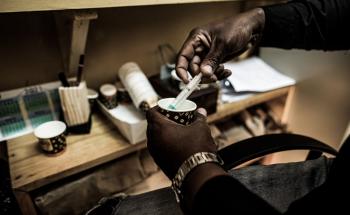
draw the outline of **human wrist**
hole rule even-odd
[[[251,11],[253,15],[252,16],[254,21],[252,26],[253,34],[261,34],[263,32],[265,25],[265,13],[263,9],[261,8],[254,8],[256,9],[252,9],[252,11]]]
[[[182,205],[186,210],[190,210],[191,211],[195,199],[197,194],[205,184],[215,178],[220,177],[229,177],[229,175],[219,164],[215,163],[205,163],[203,164],[198,166],[189,173],[185,179],[183,183],[182,190],[184,194],[183,196],[183,200]]]
[[[204,152],[198,152],[191,155],[184,161],[178,169],[175,175],[172,179],[172,187],[175,193],[177,202],[181,202],[183,199],[183,193],[182,189],[183,183],[186,178],[190,172],[197,168],[198,166],[211,162],[223,165],[223,161],[222,160],[216,153],[202,151]]]

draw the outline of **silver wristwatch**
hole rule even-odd
[[[198,165],[210,162],[219,163],[217,164],[223,165],[223,160],[217,155],[213,153],[207,152],[198,152],[189,157],[187,160],[185,160],[178,170],[176,175],[175,176],[172,181],[172,188],[175,194],[177,202],[180,202],[180,200],[183,196],[182,197],[181,187],[184,180],[187,174]]]

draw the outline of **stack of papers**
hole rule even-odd
[[[229,62],[224,64],[225,68],[232,71],[232,75],[228,79],[231,83],[236,93],[237,92],[264,92],[284,87],[293,85],[295,84],[295,80],[287,76],[282,74],[270,66],[261,59],[257,57],[253,57],[248,59],[237,62]]]
[[[221,99],[223,103],[227,103],[236,102],[247,98],[254,95],[254,93],[263,92],[273,90],[284,87],[290,86],[295,84],[295,80],[279,72],[270,66],[261,59],[257,57],[253,57],[237,62],[228,62],[224,64],[225,68],[232,71],[232,75],[228,77],[226,82],[222,83],[222,92]],[[228,81],[231,84],[227,84]]]

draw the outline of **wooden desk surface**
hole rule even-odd
[[[33,190],[47,184],[90,168],[146,147],[145,141],[134,145],[129,144],[125,138],[118,132],[114,125],[107,120],[100,114],[93,115],[93,125],[90,134],[84,135],[69,135],[67,138],[67,147],[65,152],[61,155],[54,157],[49,157],[42,153],[33,134],[27,135],[8,141],[7,145],[8,149],[12,185],[14,189],[19,189],[28,191]]]
[[[116,127],[103,116],[97,113],[93,117],[93,125],[90,134],[84,135],[70,135],[67,137],[68,145],[66,150],[63,154],[56,157],[49,157],[42,153],[38,147],[37,141],[33,134],[26,135],[7,142],[12,183],[13,188],[28,191],[33,190],[50,183],[90,168],[117,158],[146,147],[145,141],[134,145],[129,144],[125,138],[117,131]],[[287,87],[265,93],[261,93],[235,103],[225,104],[218,107],[217,113],[208,116],[208,122],[213,122],[224,118],[240,111],[246,108],[287,94],[291,87]]]

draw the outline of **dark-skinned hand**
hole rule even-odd
[[[147,146],[150,153],[158,165],[169,178],[172,180],[176,173],[183,162],[192,155],[198,152],[210,152],[217,153],[217,148],[212,138],[210,130],[206,122],[206,112],[204,108],[197,109],[195,121],[189,125],[185,126],[172,121],[158,112],[158,107],[154,107],[147,112],[147,119],[148,123],[147,132]]]
[[[184,43],[178,55],[176,66],[176,70],[177,74],[185,83],[189,83],[187,72],[188,71],[194,76],[202,72],[204,78],[208,81],[215,81],[227,78],[232,72],[224,68],[223,63],[237,56],[246,50],[250,41],[254,46],[261,36],[264,27],[265,19],[264,11],[260,8],[258,8],[240,14],[237,16],[228,18],[214,22],[204,26],[193,29]]]

